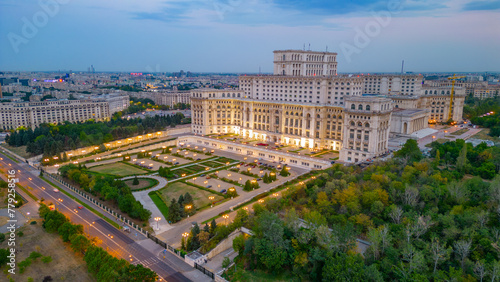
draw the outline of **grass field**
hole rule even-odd
[[[458,130],[452,133],[450,133],[451,135],[458,136],[463,134],[469,131],[469,129],[465,128]]]
[[[2,147],[4,147],[14,153],[24,158],[30,158],[31,156],[30,154],[26,152],[26,147],[28,146],[23,146],[17,147],[11,146],[7,144],[2,144]]]
[[[178,199],[181,194],[183,195],[187,192],[189,192],[193,198],[195,204],[198,209],[207,205],[211,202],[208,198],[210,195],[215,197],[213,201],[218,201],[224,198],[223,197],[213,193],[203,190],[197,188],[180,182],[175,182],[170,184],[165,188],[158,191],[165,203],[170,203],[173,198]]]
[[[73,252],[67,243],[63,243],[62,239],[56,234],[52,234],[45,232],[41,226],[41,220],[35,225],[27,225],[19,229],[25,234],[16,238],[16,248],[19,252],[16,256],[17,264],[28,257],[31,252],[36,251],[45,256],[51,256],[52,261],[48,263],[43,263],[40,258],[36,259],[30,266],[26,267],[25,271],[22,275],[17,268],[16,274],[11,276],[16,281],[27,281],[29,276],[35,281],[42,281],[45,276],[51,276],[54,281],[96,281],[87,271],[86,263],[83,260],[83,255]],[[0,275],[0,281],[10,281],[3,270]],[[7,240],[0,244],[0,248],[8,248]],[[5,265],[2,269],[6,269]]]
[[[496,143],[500,143],[500,138],[498,137],[493,137],[489,135],[490,129],[486,128],[487,129],[484,129],[479,132],[472,137],[473,138],[477,139],[486,140],[492,141]]]
[[[277,274],[267,273],[261,270],[253,270],[251,271],[245,270],[240,264],[235,272],[233,267],[226,272],[229,274],[230,281],[237,281],[260,282],[270,282],[301,281],[294,276],[288,271],[281,273]]]
[[[90,168],[89,170],[94,172],[107,174],[119,176],[128,176],[138,174],[146,174],[147,172],[148,171],[137,168],[133,166],[118,162],[115,163],[102,165],[103,166],[98,166]]]
[[[200,164],[213,168],[215,168],[223,166],[223,164],[217,162],[211,161],[205,161],[207,162],[203,162]]]
[[[228,163],[226,162],[232,163],[237,162],[236,160],[224,157],[220,157],[215,160],[215,161],[223,163]]]
[[[139,182],[139,184],[137,185],[133,185],[133,183],[134,179],[124,180],[125,184],[133,191],[136,190],[147,189],[155,186],[159,183],[158,180],[150,178],[138,178]]]
[[[188,167],[186,167],[186,168],[195,172],[200,172],[205,170],[206,168],[202,166],[198,165],[192,165]]]
[[[169,210],[168,206],[166,205],[157,193],[157,191],[152,191],[149,193],[148,194],[154,203],[158,208],[164,217],[164,218],[168,218]]]
[[[180,177],[182,177],[183,174],[188,175],[193,174],[194,172],[186,168],[180,168],[178,169],[172,170],[172,172],[176,174]]]

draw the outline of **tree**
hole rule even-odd
[[[134,185],[138,185],[139,183],[138,177],[136,176],[135,176],[132,183]]]
[[[242,234],[233,239],[233,248],[240,256],[243,254],[245,243],[245,238],[244,234]]]
[[[72,239],[71,240],[71,248],[76,252],[81,252],[81,253],[85,252],[90,245],[90,241],[83,235],[79,234],[81,235],[73,235]]]
[[[484,262],[478,261],[476,261],[474,268],[474,273],[480,278],[480,282],[482,282],[484,277],[486,274],[486,270]]]
[[[224,269],[228,267],[231,263],[231,261],[229,257],[224,257],[222,264],[222,266]]]
[[[461,263],[462,272],[463,271],[465,271],[464,267],[466,258],[467,258],[470,252],[471,248],[472,241],[470,240],[460,240],[454,243],[454,250],[459,259]]]
[[[402,216],[403,215],[403,211],[400,207],[393,205],[391,206],[391,210],[389,214],[389,215],[395,224],[399,224]]]
[[[462,173],[465,172],[465,168],[467,163],[467,144],[464,143],[464,144],[457,159],[457,161],[456,166],[458,171]]]
[[[339,253],[335,255],[330,255],[326,261],[323,270],[323,281],[362,281],[364,274],[364,265],[363,260],[359,254],[353,255],[343,253]]]
[[[418,145],[417,141],[413,139],[408,139],[406,143],[404,144],[402,148],[394,153],[394,156],[397,157],[405,159],[410,163],[416,162],[420,161],[423,157],[422,153],[419,148]]]
[[[433,164],[434,164],[435,167],[438,167],[440,163],[440,151],[438,150],[437,149],[436,153]]]
[[[280,175],[284,177],[286,177],[291,174],[289,173],[286,166],[283,166],[283,167],[280,172]]]
[[[215,217],[210,224],[210,232],[211,236],[214,236],[215,235],[215,231],[217,227],[217,222],[216,224]]]
[[[441,244],[439,243],[439,239],[433,236],[432,241],[432,242],[430,246],[430,250],[434,263],[433,273],[435,273],[437,269],[439,261],[443,261],[445,260],[448,253],[446,249],[446,243]]]

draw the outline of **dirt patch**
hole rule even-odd
[[[24,273],[20,274],[18,269],[12,277],[15,281],[27,281],[28,277],[32,278],[36,281],[42,281],[45,276],[51,276],[54,281],[96,281],[87,271],[86,263],[83,260],[83,255],[73,252],[67,243],[63,243],[62,239],[56,234],[52,234],[45,232],[41,226],[42,222],[38,221],[36,225],[29,225],[19,228],[25,235],[16,238],[17,252],[17,264],[27,258],[31,252],[36,251],[45,256],[51,256],[52,261],[48,263],[43,263],[40,258],[36,259],[31,265],[27,267]],[[8,281],[7,275],[2,271],[0,278],[1,281]],[[7,240],[0,244],[0,248],[7,248]]]
[[[0,226],[2,226],[6,224],[7,224],[7,223],[9,219],[8,217],[4,216],[0,216]]]

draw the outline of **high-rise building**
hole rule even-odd
[[[59,123],[67,121],[72,122],[80,122],[92,119],[99,121],[110,119],[109,102],[98,100],[62,100],[60,101],[27,102],[4,104],[0,104],[0,128],[5,129],[15,129],[22,126],[32,128],[38,127],[41,123]]]

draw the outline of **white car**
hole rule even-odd
[[[58,193],[60,191],[57,189],[53,189],[54,192]]]

